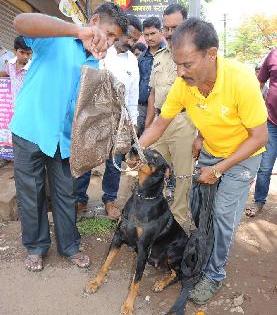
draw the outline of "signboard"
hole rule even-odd
[[[119,5],[122,9],[127,11],[128,13],[133,14],[137,16],[142,20],[143,20],[151,16],[157,16],[161,18],[163,13],[163,12],[168,5],[173,3],[177,3],[177,0],[115,0],[114,2]]]
[[[11,88],[11,82],[9,78],[0,78],[0,158],[9,160],[13,159],[12,136],[12,135],[9,129],[9,124],[13,115],[13,108]]]

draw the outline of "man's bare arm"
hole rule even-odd
[[[145,128],[149,128],[155,117],[155,109],[154,105],[155,101],[155,92],[154,88],[152,88],[149,96],[148,101],[147,114],[145,122]]]
[[[98,57],[97,53],[105,52],[107,48],[107,42],[106,35],[98,28],[94,26],[86,27],[79,26],[73,23],[70,23],[57,18],[38,13],[22,13],[17,16],[14,20],[14,26],[17,32],[22,35],[30,37],[75,37],[81,39],[86,49],[90,51]]]
[[[240,162],[249,158],[252,154],[256,152],[261,148],[267,143],[267,128],[266,124],[262,125],[252,129],[248,129],[249,136],[240,146],[237,151],[232,154],[232,155],[211,167],[212,166],[201,167],[201,174],[197,181],[207,184],[214,184],[218,180],[214,174],[213,169],[215,169],[221,173],[225,172],[232,167]]]
[[[257,151],[264,146],[265,146],[268,140],[268,134],[267,127],[266,123],[263,124],[257,127],[250,129],[248,129],[249,136],[240,146],[236,152],[235,152],[230,156],[217,164],[216,165],[216,169],[220,171],[222,173],[229,169],[240,162],[248,158]]]
[[[80,31],[82,27],[79,26],[73,23],[70,23],[57,18],[38,13],[22,13],[17,16],[14,20],[14,26],[16,30],[19,34],[31,37],[50,37],[67,36],[78,37]]]
[[[150,127],[146,129],[142,135],[139,140],[141,146],[145,148],[149,146],[155,142],[161,137],[163,133],[166,129],[172,120],[173,119],[165,119],[160,116],[151,124],[151,126]]]

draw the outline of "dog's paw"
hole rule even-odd
[[[158,292],[160,292],[164,290],[165,286],[164,282],[163,280],[159,280],[155,282],[152,288],[153,291],[157,293]]]
[[[96,279],[92,279],[94,280],[89,281],[86,286],[85,288],[85,292],[89,294],[91,294],[96,293],[96,292],[100,286],[101,285]]]
[[[129,304],[125,302],[122,306],[121,309],[121,311],[120,315],[133,315],[133,306],[132,306]]]

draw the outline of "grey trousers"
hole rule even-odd
[[[68,256],[74,255],[79,251],[80,235],[76,226],[76,221],[75,198],[73,194],[73,179],[71,175],[68,159],[61,159],[59,146],[53,158],[46,155],[40,150],[38,146],[13,134],[14,156],[14,169],[16,189],[16,194],[22,230],[22,241],[29,254],[46,254],[50,246],[51,241],[50,237],[47,206],[45,187],[46,175],[46,169],[49,182],[54,224],[58,251],[61,255]]]
[[[235,233],[236,229],[238,226],[246,204],[251,183],[256,176],[261,160],[261,153],[260,155],[253,157],[247,159],[234,166],[224,173],[219,184],[218,189],[215,195],[215,200],[213,212],[214,236],[214,245],[212,253],[208,263],[204,271],[205,275],[212,280],[221,281],[226,277],[225,267],[228,258],[229,252]],[[202,150],[198,162],[198,167],[206,166],[210,166],[215,164],[222,160],[213,156]]]

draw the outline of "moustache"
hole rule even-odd
[[[193,78],[189,77],[181,76],[183,80],[186,80],[184,81],[188,80],[193,81]]]

